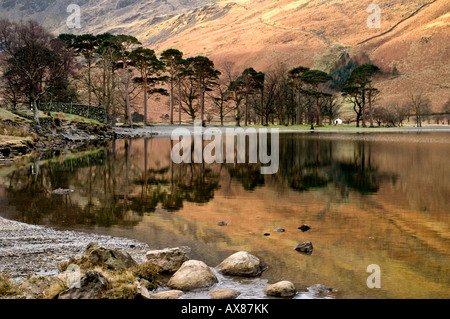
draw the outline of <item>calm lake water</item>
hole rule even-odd
[[[245,250],[261,258],[269,267],[255,285],[287,280],[292,281],[300,292],[307,292],[307,287],[320,284],[337,289],[329,297],[341,299],[358,298],[450,298],[450,139],[448,133],[373,134],[280,134],[280,168],[276,175],[260,175],[260,164],[173,164],[170,157],[171,141],[164,138],[116,141],[103,148],[75,154],[65,154],[16,167],[0,168],[0,216],[28,223],[137,239],[156,249],[184,246],[191,247],[190,258],[204,261],[213,267],[235,252]],[[366,282],[369,275],[367,267],[374,264],[381,268],[381,289],[369,289]],[[303,255],[294,250],[296,244],[311,241],[315,249],[311,255]],[[72,189],[74,193],[67,195],[54,195],[52,191],[59,188]],[[305,224],[312,226],[311,231],[303,232],[297,228]],[[227,222],[228,226],[219,226],[217,222]],[[284,228],[285,232],[273,231],[278,227]]]

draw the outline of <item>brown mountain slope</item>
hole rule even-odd
[[[288,69],[301,65],[328,71],[344,52],[360,56],[367,54],[373,63],[381,67],[385,74],[390,74],[395,67],[399,72],[399,76],[384,76],[376,80],[376,86],[382,91],[378,103],[393,101],[404,102],[409,94],[423,92],[433,100],[433,109],[438,110],[450,98],[450,48],[449,44],[450,4],[447,0],[376,0],[381,10],[381,29],[372,29],[367,26],[367,19],[370,14],[366,11],[372,0],[176,0],[120,0],[108,1],[80,0],[82,28],[70,31],[64,23],[68,15],[66,9],[71,0],[16,1],[0,0],[0,17],[18,18],[34,18],[55,33],[73,32],[78,33],[127,33],[135,36],[147,46],[159,52],[172,47],[182,50],[186,56],[205,55],[213,59],[219,69],[226,61],[233,61],[237,73],[248,67],[253,67],[258,70],[267,71],[283,62]],[[155,104],[153,119],[158,120],[161,113],[167,113],[167,100],[163,99]]]
[[[215,0],[79,0],[75,1],[71,0],[0,0],[0,18],[3,17],[16,20],[21,19],[34,19],[47,28],[57,33],[66,33],[71,32],[79,34],[84,33],[102,33],[106,32],[117,33],[126,33],[135,35],[147,27],[176,15],[191,11],[204,6]],[[80,28],[68,30],[66,22],[73,12],[73,11],[68,12],[68,6],[74,3],[80,7]]]
[[[399,77],[383,77],[377,84],[383,93],[380,97],[380,103],[392,100],[405,100],[410,93],[423,92],[433,99],[433,109],[439,109],[449,98],[450,69],[448,62],[450,58],[449,37],[450,15],[450,3],[444,0],[379,1],[382,22],[381,29],[369,29],[366,21],[370,14],[366,10],[371,1],[322,1],[318,0],[306,1],[259,1],[250,1],[221,1],[214,4],[209,11],[190,13],[174,17],[148,30],[147,35],[157,34],[164,30],[168,35],[170,28],[176,29],[189,21],[195,20],[196,24],[160,43],[147,43],[159,51],[172,47],[182,50],[189,56],[201,54],[206,55],[213,59],[219,67],[226,61],[233,61],[238,71],[250,66],[260,70],[268,70],[280,63],[285,63],[287,67],[302,65],[328,71],[343,52],[355,53],[364,52],[369,55],[373,63],[381,67],[384,72],[389,73],[395,67],[401,72]],[[390,30],[390,32],[359,45],[363,41],[384,33]]]

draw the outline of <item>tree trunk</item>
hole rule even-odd
[[[301,94],[299,91],[298,95],[298,99],[297,104],[298,102],[297,111],[297,116],[296,123],[299,125],[303,124],[302,118],[301,105]]]
[[[366,93],[364,88],[363,87],[362,98],[362,125],[365,129],[366,125],[366,112],[365,114],[366,108]]]
[[[112,114],[115,118],[117,111],[116,113],[116,108],[114,103],[115,79],[115,74],[114,67],[112,68],[111,77],[111,85],[110,98],[109,96],[110,102],[110,106],[112,109]]]
[[[249,95],[250,94],[246,93],[245,112],[245,126],[248,126],[248,109],[249,99]]]
[[[319,127],[321,120],[321,115],[319,102],[319,98],[320,97],[316,96],[316,108],[317,120],[317,124]]]
[[[174,123],[174,86],[173,79],[171,79],[170,84],[170,124],[173,125]]]
[[[144,125],[147,126],[148,126],[148,94],[147,90],[148,90],[147,86],[148,86],[146,77],[145,79],[144,77]]]
[[[201,113],[201,119],[202,127],[204,124],[204,115],[205,97],[205,88],[202,84],[201,89],[200,97]]]
[[[126,81],[126,85],[125,89],[126,91],[126,110],[129,122],[131,127],[133,127],[133,121],[131,111],[131,103],[129,93],[129,86],[131,78],[132,77],[128,76]]]
[[[33,99],[33,103],[34,117],[34,121],[36,125],[37,125],[39,129],[41,128],[40,124],[39,113],[37,102],[37,101],[34,97]]]
[[[182,94],[181,89],[181,81],[179,81],[178,84],[178,91],[179,107],[179,125],[181,125],[182,119],[182,102],[181,98]]]
[[[317,95],[318,89],[318,84],[315,85],[316,99],[316,103],[317,121],[317,125],[322,125],[322,119],[320,107],[319,102],[319,96]]]
[[[370,90],[369,93],[369,104],[370,120],[370,127],[374,127],[374,117],[373,113],[372,98],[372,90]]]
[[[92,91],[91,86],[92,88],[91,81],[91,61],[92,60],[88,59],[88,104],[90,107],[91,103],[91,95]]]
[[[238,101],[236,104],[236,117],[235,115],[236,121],[236,126],[240,127],[241,117],[240,107],[240,103]]]
[[[107,96],[107,76],[106,71],[107,71],[106,67],[103,67],[102,78],[102,104],[104,108],[105,106],[105,113],[108,113]]]
[[[264,89],[264,85],[263,83],[261,90],[261,113],[265,112],[264,111],[264,102],[265,94],[264,96],[265,91]],[[261,123],[263,126],[263,120],[264,122],[263,116],[261,116]]]

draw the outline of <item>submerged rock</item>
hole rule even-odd
[[[59,188],[61,189],[57,189],[53,191],[53,194],[58,195],[64,195],[74,193],[74,190],[68,189],[63,189]]]
[[[224,222],[222,221],[223,222],[218,222],[217,225],[220,226],[227,226],[230,224],[228,222]]]
[[[209,292],[209,297],[210,295],[211,299],[217,300],[236,299],[241,293],[235,290],[231,289],[217,289]]]
[[[172,276],[167,284],[168,287],[175,289],[186,291],[202,288],[207,288],[219,282],[217,278],[208,266],[202,261],[191,260],[184,263],[178,271]]]
[[[312,229],[312,227],[307,225],[303,225],[297,228],[303,232],[306,232]]]
[[[337,291],[336,290],[332,288],[328,287],[325,286],[320,284],[317,284],[312,286],[306,289],[312,293],[319,294],[325,294],[333,292]]]
[[[311,242],[305,242],[296,246],[294,249],[299,252],[303,254],[310,255],[312,254],[313,250],[313,246]]]
[[[295,287],[293,283],[288,281],[282,281],[275,284],[268,286],[265,290],[266,295],[269,296],[279,297],[286,298],[291,298],[295,296],[297,292]]]
[[[169,300],[177,299],[181,297],[184,293],[183,291],[179,290],[168,290],[170,291],[166,291],[155,293],[150,295],[150,299]]]
[[[230,256],[217,266],[217,270],[221,273],[225,275],[233,276],[250,277],[255,277],[261,275],[268,267],[258,258],[245,251],[241,251]]]

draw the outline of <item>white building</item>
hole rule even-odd
[[[339,119],[336,119],[334,122],[335,125],[342,125],[343,124],[343,120]]]

